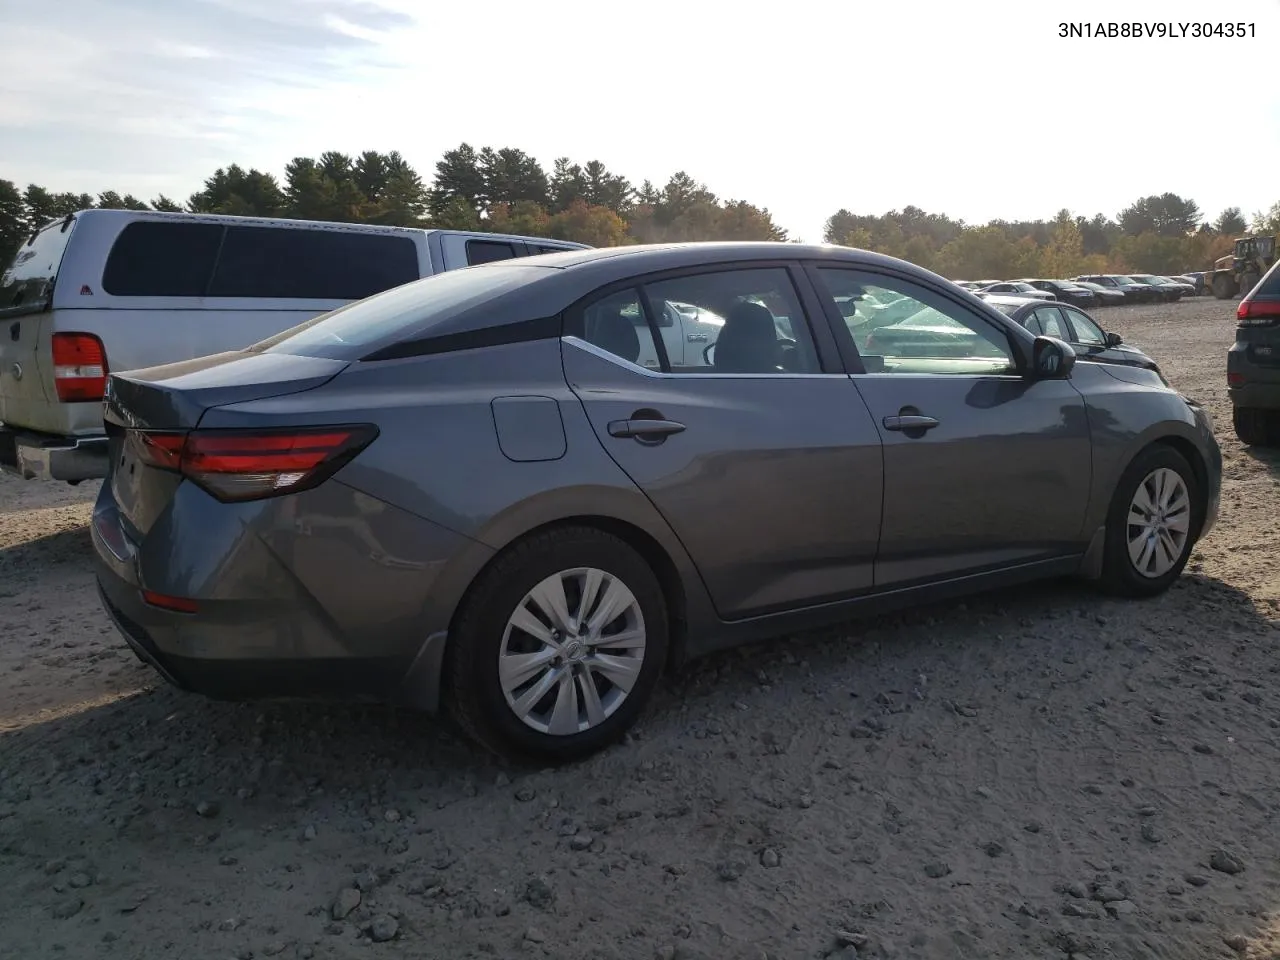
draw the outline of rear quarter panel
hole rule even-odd
[[[325,385],[305,393],[211,409],[200,422],[200,428],[250,427],[264,423],[370,422],[377,424],[381,435],[333,479],[469,539],[475,547],[460,551],[424,602],[433,609],[432,629],[442,629],[467,585],[494,553],[539,526],[574,518],[601,517],[636,526],[663,549],[686,585],[695,585],[695,595],[684,597],[690,617],[715,617],[690,559],[652,504],[603,450],[576,396],[565,383],[558,338],[399,360],[354,364]],[[503,451],[495,424],[493,400],[514,397],[547,398],[556,404],[563,427],[563,441],[547,444],[550,459],[513,461]]]

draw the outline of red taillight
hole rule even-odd
[[[52,351],[54,367],[54,378],[59,402],[90,402],[103,400],[108,372],[106,354],[101,340],[96,335],[79,333],[53,333],[52,338]]]
[[[1228,372],[1227,377],[1228,386],[1235,387],[1241,386],[1247,381],[1244,375],[1238,372]]]
[[[1280,301],[1274,300],[1256,300],[1244,299],[1239,305],[1237,311],[1237,320],[1242,325],[1254,325],[1263,326],[1270,325],[1280,322]]]
[[[303,490],[319,484],[367,446],[378,435],[375,427],[365,425],[259,431],[210,430],[186,433],[130,431],[139,458],[154,467],[180,472],[222,501],[243,501]]]
[[[188,598],[176,597],[157,593],[153,591],[143,590],[142,593],[144,601],[151,605],[175,612],[186,613],[196,613],[198,609],[197,602]]]

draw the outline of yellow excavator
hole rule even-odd
[[[1246,294],[1258,283],[1261,277],[1276,262],[1277,240],[1276,236],[1256,237],[1236,238],[1233,254],[1218,259],[1205,276],[1205,285],[1217,299],[1227,299]]]

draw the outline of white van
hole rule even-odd
[[[106,447],[101,405],[107,372],[143,368],[241,348],[352,301],[443,271],[499,260],[587,247],[583,244],[534,237],[340,223],[192,214],[90,209],[49,224],[30,236],[0,279],[0,469],[28,478],[78,482],[105,476]]]

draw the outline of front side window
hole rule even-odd
[[[852,301],[856,307],[851,313],[846,305],[842,310],[849,331],[868,373],[883,373],[973,375],[1003,375],[1017,373],[1016,360],[1006,332],[991,321],[910,281],[847,268],[820,267],[817,271],[831,298]]]
[[[1100,346],[1105,345],[1106,339],[1104,331],[1090,318],[1080,311],[1063,307],[1063,312],[1069,320],[1074,336],[1070,338],[1073,342]]]
[[[809,374],[822,372],[817,353],[798,295],[786,268],[758,268],[701,273],[649,283],[644,289],[648,302],[655,310],[677,303],[686,346],[683,361],[670,363],[670,372],[708,374]]]
[[[1057,307],[1044,307],[1035,309],[1034,314],[1039,326],[1039,332],[1045,335],[1068,341],[1072,339],[1062,319],[1060,311]]]

